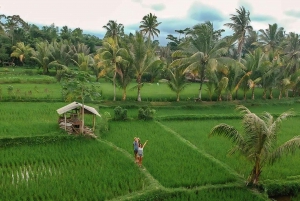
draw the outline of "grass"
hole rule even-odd
[[[5,193],[1,195],[1,200],[35,200],[102,200],[111,199],[118,196],[141,190],[147,187],[148,181],[138,169],[134,163],[130,163],[128,158],[124,158],[121,153],[101,142],[75,138],[69,140],[65,140],[59,142],[35,145],[24,145],[7,148],[1,150],[0,154],[1,160],[0,167],[1,180],[0,191]]]
[[[251,191],[243,185],[252,167],[239,155],[227,156],[227,152],[232,146],[230,142],[222,138],[208,138],[207,136],[211,128],[221,122],[227,123],[236,127],[241,130],[239,115],[234,109],[236,104],[243,104],[256,113],[269,112],[276,115],[293,108],[297,116],[284,122],[278,138],[279,145],[296,134],[300,108],[298,97],[279,100],[261,100],[262,89],[258,88],[255,93],[257,100],[212,102],[208,101],[207,94],[203,89],[204,102],[193,102],[198,95],[199,83],[193,83],[184,90],[181,96],[181,102],[175,102],[175,94],[169,90],[165,84],[144,84],[141,93],[143,102],[139,103],[135,101],[136,95],[136,90],[129,90],[137,84],[133,82],[129,85],[127,93],[128,101],[111,102],[113,95],[112,84],[100,79],[102,94],[101,99],[87,105],[97,108],[102,116],[107,111],[113,116],[113,108],[119,105],[128,110],[128,116],[132,119],[124,122],[109,121],[108,125],[109,131],[102,130],[103,119],[97,118],[96,132],[98,140],[90,140],[83,138],[69,138],[64,131],[58,128],[56,109],[66,105],[61,96],[61,88],[59,83],[53,82],[46,84],[32,83],[40,79],[44,82],[53,78],[38,75],[38,71],[31,69],[27,69],[27,75],[19,67],[14,70],[0,68],[0,159],[0,174],[2,178],[0,182],[1,200],[162,200],[267,200],[266,194]],[[300,153],[296,152],[294,156],[285,157],[273,166],[266,166],[263,170],[261,179],[270,183],[289,181],[296,182],[300,177],[298,157]],[[142,169],[134,164],[132,142],[134,136],[140,137],[143,143],[148,138]],[[148,122],[136,120],[139,107],[150,107],[156,110],[155,117],[157,121]],[[93,117],[86,115],[85,123],[91,126]],[[117,100],[121,100],[122,91],[117,89]],[[243,93],[239,91],[239,99]],[[10,85],[12,90],[7,90]]]

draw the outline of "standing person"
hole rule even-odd
[[[138,155],[139,159],[138,157],[139,161],[138,160],[139,163],[139,167],[143,166],[142,165],[143,154],[143,150],[148,141],[148,139],[144,144],[140,143],[139,144],[138,151]]]
[[[139,162],[138,161],[138,155],[137,157],[138,149],[139,145],[138,138],[135,137],[133,143],[134,155],[135,159],[135,163]]]

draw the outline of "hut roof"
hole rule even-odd
[[[78,108],[82,107],[82,104],[78,102],[73,102],[61,108],[57,109],[57,113],[60,115],[72,110]],[[102,116],[97,112],[97,110],[95,108],[85,105],[84,104],[84,109],[100,117]]]

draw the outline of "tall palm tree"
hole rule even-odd
[[[202,88],[207,71],[212,68],[216,68],[219,62],[220,63],[234,62],[234,60],[223,56],[227,53],[228,49],[226,41],[222,40],[216,40],[216,35],[214,34],[219,34],[218,30],[215,31],[211,22],[208,22],[196,25],[190,31],[188,35],[186,40],[180,45],[182,49],[174,52],[172,57],[180,60],[184,63],[189,63],[184,73],[191,73],[196,71],[200,79],[200,84],[198,100],[202,100]]]
[[[13,52],[11,53],[11,57],[14,57],[19,59],[22,63],[22,65],[27,57],[29,58],[32,54],[34,49],[28,45],[24,46],[26,45],[22,42],[17,43],[15,46],[12,47]]]
[[[267,51],[271,50],[275,51],[275,50],[283,40],[284,36],[284,28],[282,27],[278,27],[278,26],[275,22],[273,25],[269,24],[269,28],[265,30],[261,29],[258,31],[260,32],[259,37],[259,41],[258,43],[264,47],[266,52]]]
[[[144,16],[142,21],[140,23],[142,24],[139,27],[141,32],[145,35],[148,35],[148,39],[150,39],[151,36],[152,38],[153,40],[155,35],[156,36],[158,37],[159,32],[160,34],[160,30],[156,28],[161,24],[161,22],[157,22],[157,16],[156,16],[151,13],[148,14]]]
[[[289,152],[293,153],[296,148],[300,148],[300,136],[295,137],[278,147],[276,147],[277,134],[279,130],[281,122],[291,116],[293,115],[291,111],[284,112],[275,119],[270,113],[266,112],[260,117],[253,113],[247,108],[244,106],[240,105],[236,107],[243,115],[243,119],[242,123],[245,132],[241,133],[236,129],[229,125],[222,123],[213,127],[208,136],[223,136],[227,138],[232,141],[235,145],[230,152],[232,154],[238,151],[242,153],[252,164],[253,162],[253,168],[248,179],[247,184],[254,185],[258,184],[260,175],[265,164],[269,163],[271,164],[277,160],[285,153]]]
[[[118,73],[119,75],[119,76],[123,77],[122,71],[120,70],[119,63],[125,62],[126,64],[126,60],[124,59],[128,54],[127,50],[124,48],[119,48],[115,41],[112,37],[107,37],[109,38],[105,38],[103,42],[103,47],[98,50],[98,55],[99,53],[101,58],[100,62],[102,63],[101,65],[109,67],[113,72],[113,77],[114,93],[114,97],[113,99],[115,102],[116,98],[116,77]]]
[[[130,54],[133,62],[132,65],[134,69],[137,82],[137,89],[138,91],[137,96],[137,100],[141,102],[141,88],[143,84],[142,83],[142,78],[143,74],[147,72],[150,68],[160,65],[161,62],[159,58],[160,57],[155,54],[156,47],[152,47],[151,44],[145,42],[145,39],[142,33],[136,32],[135,36],[131,38],[130,47]]]
[[[292,32],[290,33],[289,33],[283,43],[285,56],[284,57],[287,62],[287,72],[291,74],[297,71],[300,67],[300,35],[293,32]]]
[[[252,31],[253,28],[252,27],[250,24],[251,20],[250,19],[250,12],[245,10],[245,8],[243,7],[238,8],[240,9],[236,9],[237,15],[231,15],[231,19],[232,23],[226,23],[225,26],[227,26],[232,29],[233,29],[234,33],[234,37],[236,37],[238,41],[238,61],[242,60],[241,59],[243,47],[245,42],[246,34],[247,32]]]
[[[261,83],[263,90],[263,98],[266,99],[267,90],[268,92],[269,90],[269,99],[273,99],[273,88],[279,85],[278,83],[281,77],[282,77],[281,74],[282,68],[284,64],[282,56],[280,51],[274,51],[272,50],[267,52],[266,57],[265,66],[264,64],[260,70],[262,73],[262,78]]]
[[[123,35],[124,35],[124,25],[120,23],[117,23],[117,21],[109,20],[109,22],[104,26],[102,27],[105,28],[107,32],[106,31],[105,37],[112,37],[117,45],[118,43],[119,37]]]

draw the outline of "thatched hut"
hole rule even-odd
[[[94,135],[93,133],[95,129],[95,125],[96,119],[95,121],[96,116],[102,117],[101,116],[97,111],[95,108],[85,105],[82,104],[78,102],[73,102],[61,108],[57,109],[57,112],[59,115],[58,123],[60,127],[61,128],[65,130],[69,133],[80,133],[80,129],[82,128],[83,134],[87,134]],[[91,129],[85,126],[84,125],[84,115],[86,114],[92,114],[93,116],[93,128]],[[84,109],[84,111],[81,110]]]

